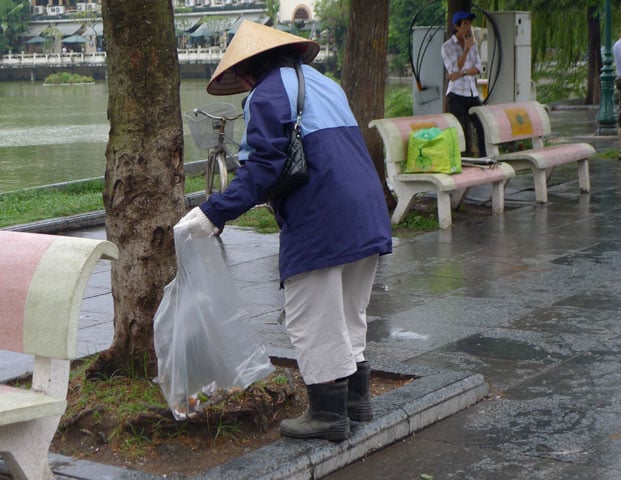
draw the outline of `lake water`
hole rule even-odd
[[[105,149],[108,138],[109,124],[106,116],[108,89],[104,80],[93,85],[59,86],[44,86],[39,82],[0,82],[0,192],[4,192],[29,187],[102,176],[105,168]],[[195,107],[217,102],[233,103],[239,111],[242,95],[227,97],[212,97],[205,90],[207,80],[183,80],[180,88],[182,112],[186,112]],[[206,158],[206,151],[197,149],[194,144],[188,128],[184,121],[185,163]],[[236,131],[240,134],[242,120],[237,120]]]
[[[24,188],[102,176],[105,168],[105,149],[108,138],[109,125],[106,116],[108,89],[105,80],[92,85],[60,86],[43,86],[41,82],[0,82],[0,193]],[[584,111],[564,110],[552,111],[550,115],[554,135],[573,136],[595,131],[597,108]],[[217,102],[233,103],[239,110],[243,95],[225,97],[212,97],[205,92],[206,80],[187,79],[182,81],[180,89],[182,112],[190,111],[195,107]],[[207,151],[196,149],[187,125],[184,120],[185,163],[205,159]],[[242,120],[237,120],[234,137],[239,141],[242,129]],[[390,88],[409,86],[409,80],[386,85]],[[597,147],[598,137],[594,136],[589,141]]]

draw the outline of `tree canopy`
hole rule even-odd
[[[25,0],[0,0],[0,54],[4,53],[19,44],[21,34],[27,30],[30,19],[30,13],[29,2]]]
[[[390,0],[388,51],[390,74],[403,75],[410,65],[409,38],[412,26],[444,25],[448,23],[446,15],[449,8],[453,11],[471,3],[474,11],[480,14],[474,25],[487,27],[487,13],[497,11],[531,11],[531,27],[532,69],[535,79],[546,78],[545,86],[537,93],[545,102],[569,97],[586,98],[588,103],[596,103],[599,95],[599,78],[601,67],[600,43],[604,43],[602,22],[603,16],[603,0],[561,0],[553,2],[546,0],[480,0],[476,2],[453,0]],[[319,0],[315,5],[317,16],[321,19],[322,31],[330,32],[331,42],[339,51],[338,58],[342,60],[342,52],[349,22],[347,6],[350,0]],[[612,0],[612,35],[615,42],[621,22],[621,0]],[[341,64],[340,60],[334,73],[338,76]]]

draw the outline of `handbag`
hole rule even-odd
[[[408,149],[406,163],[403,173],[440,173],[451,174],[460,173],[462,169],[461,162],[461,156],[456,129],[453,127],[442,130],[436,127],[413,131],[410,135],[408,143]]]
[[[297,116],[296,121],[289,135],[289,142],[286,150],[287,158],[282,171],[275,185],[271,190],[268,196],[269,200],[284,197],[297,188],[307,183],[310,179],[310,175],[309,168],[303,148],[301,132],[301,119],[303,110],[305,90],[305,84],[302,69],[298,63],[295,67],[298,79]]]

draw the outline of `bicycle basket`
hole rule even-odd
[[[219,137],[219,130],[218,126],[219,122],[217,119],[213,119],[201,113],[192,111],[188,111],[183,114],[189,126],[192,137],[195,144],[199,149],[208,149],[217,146]],[[216,117],[225,117],[229,118],[235,115],[236,109],[233,104],[225,103],[215,103],[200,107],[197,109]],[[226,139],[232,139],[234,131],[234,121],[226,121],[224,134]]]

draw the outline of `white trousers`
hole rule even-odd
[[[288,278],[284,283],[285,311],[285,325],[291,342],[295,350],[299,369],[306,385],[327,382],[353,374],[357,369],[356,362],[364,361],[364,351],[366,347],[367,318],[366,311],[369,301],[379,255],[373,255],[356,262],[307,272]]]

